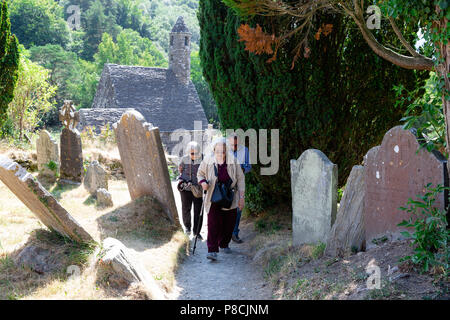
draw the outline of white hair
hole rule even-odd
[[[218,137],[214,139],[211,144],[211,149],[213,153],[215,149],[215,148],[217,144],[222,144],[227,145],[227,141],[226,138],[222,137]]]
[[[200,146],[196,141],[192,141],[188,143],[186,147],[186,153],[189,154],[191,150],[194,150],[195,154],[199,154],[200,152]]]

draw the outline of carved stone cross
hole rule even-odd
[[[63,124],[65,127],[71,129],[75,129],[75,128],[79,122],[79,113],[75,108],[72,101],[70,100],[66,100],[65,99],[64,104],[59,113],[59,119]]]

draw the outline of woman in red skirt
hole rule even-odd
[[[241,167],[233,155],[227,151],[226,138],[216,138],[212,145],[213,155],[204,159],[200,165],[197,174],[197,178],[203,189],[207,191],[204,201],[204,209],[208,214],[208,235],[207,240],[208,252],[207,259],[216,260],[220,248],[226,253],[231,253],[229,245],[235,225],[237,212],[236,208],[238,207],[242,210],[245,204],[244,193],[245,195],[245,179]],[[215,203],[211,202],[212,194],[217,180],[226,183],[231,183],[231,187],[235,190],[231,207],[226,209],[220,207]],[[215,166],[217,170],[217,176],[214,168]]]

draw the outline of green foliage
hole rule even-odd
[[[360,34],[354,31],[357,27],[352,21],[332,14],[318,15],[314,23],[317,28],[324,23],[333,23],[333,33],[317,41],[313,39],[308,45],[314,53],[308,59],[300,58],[292,69],[292,52],[300,40],[294,36],[277,55],[277,60],[267,64],[268,55],[255,55],[244,50],[244,44],[238,41],[237,28],[243,23],[248,23],[253,27],[258,23],[265,31],[271,33],[272,27],[284,25],[283,18],[258,16],[247,20],[237,17],[232,9],[217,1],[200,0],[198,17],[201,28],[200,57],[205,79],[208,83],[217,105],[221,124],[223,129],[279,129],[280,164],[278,174],[271,176],[259,175],[260,165],[256,164],[250,174],[251,182],[258,185],[255,200],[270,199],[273,205],[290,201],[290,159],[297,159],[306,149],[313,148],[321,150],[339,167],[339,186],[344,184],[353,165],[360,163],[368,150],[380,143],[386,131],[396,125],[405,110],[395,106],[395,95],[392,89],[393,85],[403,84],[409,91],[419,84],[424,74],[401,69],[373,54]],[[388,31],[386,24],[374,34],[378,40],[395,40],[395,35]],[[247,203],[250,195],[247,190]]]
[[[61,7],[53,0],[15,0],[11,2],[11,15],[12,30],[16,35],[21,43],[27,48],[34,46],[42,46],[46,44],[58,44],[64,47],[69,43],[70,34],[66,22],[63,18],[63,12]]]
[[[14,99],[14,90],[17,82],[19,63],[19,51],[17,38],[11,34],[11,26],[8,11],[8,7],[6,1],[2,1],[0,9],[0,88],[0,136],[4,136],[9,130],[8,128],[3,129],[3,125],[7,119],[7,112],[9,103]]]
[[[325,253],[326,244],[322,242],[320,242],[314,246],[312,250],[311,255],[313,259],[317,259],[324,255],[324,251]]]
[[[48,70],[28,59],[29,55],[27,51],[21,45],[21,55],[19,69],[19,74],[17,82],[17,86],[14,92],[14,97],[9,106],[8,112],[8,116],[13,122],[15,128],[19,135],[19,140],[22,140],[23,133],[27,131],[33,131],[38,125],[42,117],[54,107],[54,97],[57,87],[50,84],[49,79],[50,75]]]
[[[198,51],[191,51],[191,79],[196,88],[207,119],[211,123],[217,128],[219,127],[219,119],[217,109],[217,107],[210,91],[208,85],[203,76],[202,70],[201,63]]]
[[[342,199],[345,187],[345,186],[341,188],[340,188],[337,190],[338,194],[337,202],[340,203],[341,199]]]
[[[425,148],[429,151],[436,150],[440,151],[448,157],[445,151],[446,142],[445,139],[445,117],[443,112],[441,95],[439,85],[440,82],[435,73],[432,73],[424,86],[417,88],[410,93],[401,85],[395,87],[396,94],[398,98],[396,105],[402,107],[407,106],[405,116],[400,120],[404,122],[404,129],[408,129],[415,128],[419,137],[425,138],[421,139],[420,148]],[[415,99],[413,98],[423,91],[422,97]]]
[[[390,0],[384,1],[378,0],[380,6],[383,13],[407,23],[413,23],[420,26],[423,35],[424,45],[420,50],[426,55],[434,58],[435,67],[444,62],[441,53],[440,46],[445,49],[445,44],[447,44],[450,38],[450,24],[445,23],[445,19],[450,20],[450,4],[448,0],[417,1],[399,0]],[[441,96],[444,95],[446,100],[450,100],[450,94],[447,77],[447,90],[445,84],[444,74],[440,74],[437,87]],[[445,70],[449,71],[447,66]]]
[[[82,69],[77,55],[73,52],[67,51],[59,45],[48,44],[44,46],[31,47],[29,51],[31,60],[39,64],[50,71],[50,75],[49,80],[50,84],[57,87],[56,96],[55,94],[56,105],[61,106],[66,99],[72,99],[76,105],[80,104],[80,100],[77,95],[79,88],[83,86],[82,79]],[[47,126],[59,125],[58,110],[55,108],[44,116],[42,120]]]
[[[408,220],[403,220],[398,226],[410,228],[414,228],[414,232],[411,234],[407,231],[401,232],[404,236],[413,238],[411,244],[414,248],[414,255],[405,257],[404,260],[408,260],[421,267],[423,271],[427,272],[433,267],[436,271],[441,272],[447,277],[450,259],[449,245],[450,235],[450,231],[447,229],[448,223],[446,216],[446,211],[437,208],[434,203],[438,197],[442,197],[441,193],[450,188],[439,185],[433,188],[430,182],[425,186],[426,192],[423,196],[417,195],[418,200],[408,199],[407,206],[398,209],[405,211],[409,216]]]
[[[113,63],[125,65],[135,65],[157,67],[167,67],[168,65],[167,61],[163,55],[153,44],[149,39],[140,37],[138,33],[130,29],[125,29],[118,34],[116,43],[108,33],[103,34],[102,41],[98,47],[98,51],[94,56],[95,62],[97,66],[97,71],[100,73],[103,69],[104,63]]]
[[[102,36],[105,32],[115,37],[116,37],[120,30],[120,27],[115,24],[115,16],[105,13],[107,7],[103,7],[101,0],[95,0],[83,15],[82,26],[85,32],[83,40],[84,46],[82,54],[82,58],[86,60],[91,60],[97,51],[98,46],[102,40]]]

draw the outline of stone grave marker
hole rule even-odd
[[[123,114],[120,120],[113,125],[121,159],[131,198],[134,200],[145,195],[151,196],[158,200],[161,204],[169,218],[174,223],[178,216],[174,197],[169,175],[168,168],[158,128],[147,122],[141,114],[133,109]]]
[[[86,174],[83,183],[85,187],[89,192],[92,195],[96,196],[98,189],[102,188],[108,190],[108,174],[99,163],[98,161],[94,160],[89,166],[86,171]]]
[[[308,149],[296,160],[291,160],[291,182],[293,217],[293,245],[298,245],[308,243],[326,242],[328,235],[336,216],[337,202],[337,165],[332,163],[320,150],[314,149]]]
[[[339,207],[336,217],[336,220],[331,229],[326,248],[326,254],[333,256],[345,256],[352,252],[352,250],[360,251],[364,249],[365,245],[365,239],[363,215],[365,193],[364,178],[364,167],[359,165],[353,167],[347,180],[346,185]]]
[[[15,162],[3,156],[0,156],[0,179],[49,229],[54,230],[64,236],[68,237],[77,242],[88,242],[93,241],[91,235],[80,226],[77,222],[58,202],[39,182],[36,178]]]
[[[36,141],[36,147],[38,167],[39,173],[44,176],[56,178],[56,175],[59,171],[59,153],[58,146],[57,142],[53,139],[47,130],[41,130],[38,138]],[[52,161],[55,165],[55,170],[50,170],[49,165]]]
[[[68,100],[65,100],[64,105],[61,110],[59,116],[60,121],[63,123],[64,127],[60,139],[60,156],[61,160],[60,177],[63,181],[81,183],[84,174],[82,149],[80,133],[76,128],[76,126],[79,120],[79,114],[73,106],[72,101]]]
[[[409,217],[404,211],[397,209],[401,207],[405,207],[409,198],[416,199],[416,195],[423,195],[425,191],[425,185],[432,183],[434,187],[438,184],[444,185],[448,182],[446,164],[446,159],[437,151],[429,152],[425,149],[419,149],[419,144],[415,135],[410,130],[403,130],[401,126],[396,126],[388,131],[383,138],[382,144],[369,150],[364,158],[365,177],[366,185],[364,211],[364,221],[367,247],[373,246],[372,240],[386,236],[391,240],[401,238],[400,232],[404,230],[396,225]],[[434,203],[441,209],[445,209],[444,192]]]

